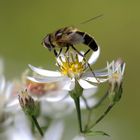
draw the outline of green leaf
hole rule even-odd
[[[103,131],[89,131],[84,134],[87,136],[94,136],[99,135],[106,136],[110,136],[110,135]]]

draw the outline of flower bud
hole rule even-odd
[[[23,110],[26,114],[31,116],[36,114],[36,110],[35,103],[32,97],[29,95],[28,94],[27,90],[26,89],[22,91],[21,92],[18,96],[19,98],[18,97],[20,105],[21,106]]]
[[[110,95],[109,96],[111,101],[116,102],[118,102],[120,99],[122,94],[123,88],[122,89],[123,78],[125,67],[125,63],[120,59],[119,59],[113,63],[111,69],[107,70],[109,71],[109,76],[110,74],[109,79],[109,91]]]

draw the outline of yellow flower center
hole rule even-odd
[[[109,82],[113,84],[116,83],[120,84],[120,83],[122,79],[121,75],[119,74],[121,73],[115,72],[115,74],[114,72],[109,80]]]
[[[112,76],[113,79],[117,81],[119,79],[119,75],[116,71]]]
[[[77,57],[78,56],[73,57],[72,55],[71,61],[66,59],[65,60],[64,62],[61,58],[61,65],[58,66],[60,66],[60,70],[63,75],[66,75],[71,78],[79,78],[84,71],[85,69],[85,62],[83,61],[80,62]]]

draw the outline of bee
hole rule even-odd
[[[66,27],[59,29],[56,31],[47,35],[43,40],[43,42],[42,42],[44,46],[45,47],[49,49],[49,51],[51,51],[53,50],[55,56],[58,57],[61,53],[64,47],[65,48],[66,48],[65,54],[69,49],[70,47],[80,55],[84,57],[90,50],[93,50],[95,53],[99,48],[99,47],[93,37],[87,33],[79,30],[77,28],[70,26],[71,27]],[[75,45],[79,44],[81,43],[86,45],[90,48],[84,53],[84,55],[79,52],[75,47]],[[56,51],[56,48],[59,48],[59,52]]]

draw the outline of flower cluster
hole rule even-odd
[[[120,59],[115,60],[117,61],[108,62],[104,68],[100,69],[93,69],[94,65],[98,58],[100,54],[100,48],[91,54],[88,60],[83,52],[78,53],[74,50],[70,50],[66,53],[61,53],[56,59],[55,65],[57,66],[57,70],[49,70],[34,66],[29,63],[29,69],[24,72],[21,76],[21,80],[14,80],[10,82],[7,82],[3,74],[3,64],[0,60],[0,138],[10,140],[17,140],[21,139],[32,140],[36,139],[43,140],[61,140],[63,136],[64,131],[64,117],[69,116],[75,111],[77,114],[77,120],[79,127],[79,134],[72,139],[75,140],[86,140],[86,135],[102,135],[109,136],[106,132],[100,131],[93,131],[94,126],[102,120],[109,112],[114,106],[121,99],[123,90],[123,79],[125,68],[125,62]],[[98,109],[107,97],[109,99],[106,110],[102,112],[100,116],[96,118],[93,113],[94,109]],[[103,93],[101,97],[97,96],[102,84],[107,85],[105,92]],[[26,114],[26,118],[24,114]]]
[[[49,84],[51,85],[55,83],[56,90],[52,90],[49,92],[46,90],[46,93],[43,98],[48,101],[52,102],[56,101],[60,103],[65,102],[69,102],[73,107],[72,103],[72,99],[74,101],[77,112],[77,114],[79,125],[79,129],[81,133],[89,133],[94,126],[104,118],[104,117],[109,111],[100,117],[93,123],[91,122],[87,124],[85,128],[83,128],[82,124],[81,113],[81,109],[87,109],[90,113],[95,108],[101,104],[108,96],[110,100],[110,103],[107,109],[108,110],[110,110],[114,105],[118,100],[119,102],[122,92],[122,83],[124,72],[125,67],[125,63],[120,59],[113,61],[110,63],[107,62],[107,66],[105,68],[97,70],[92,70],[91,72],[91,66],[95,63],[98,58],[100,53],[100,48],[97,52],[93,52],[90,57],[88,61],[82,56],[73,51],[68,53],[69,54],[62,54],[57,58],[56,59],[56,65],[59,69],[55,71],[47,70],[30,65],[29,66],[30,68],[33,72],[33,76],[28,76],[27,78],[28,80],[37,84],[41,84],[46,85],[44,84]],[[98,90],[101,84],[106,83],[104,82],[109,82],[109,87],[101,99],[95,99],[94,95]],[[107,134],[103,132],[100,134],[106,135],[108,135]],[[29,91],[31,91],[31,87],[29,85]],[[92,118],[90,114],[88,118]]]

